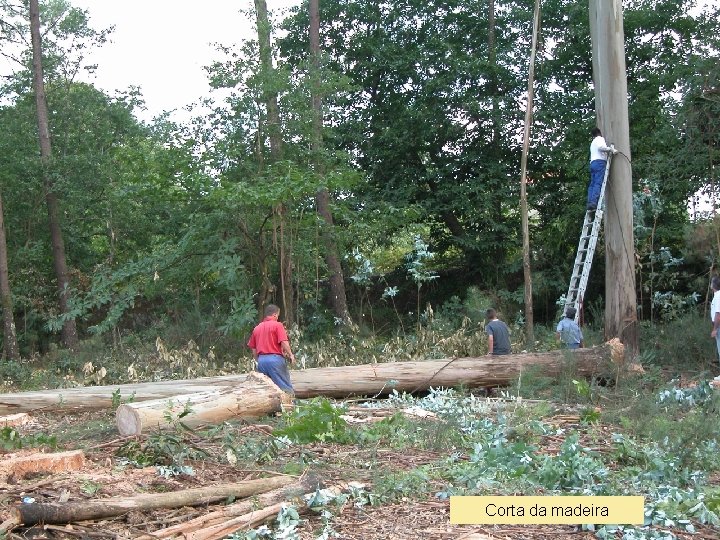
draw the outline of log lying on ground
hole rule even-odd
[[[516,379],[520,372],[536,365],[543,374],[551,375],[559,373],[568,357],[573,356],[578,375],[590,375],[600,372],[607,372],[612,350],[609,344],[598,347],[579,349],[571,353],[559,350],[541,353],[527,353],[508,355],[407,362],[395,362],[339,367],[317,368],[291,371],[291,377],[298,397],[328,396],[342,398],[352,396],[373,395],[393,390],[413,392],[441,386],[450,387],[462,384],[467,387],[485,387],[504,386]],[[111,408],[113,393],[118,392],[123,400],[133,397],[133,402],[173,398],[180,395],[215,391],[233,387],[245,382],[247,374],[190,380],[56,390],[11,394],[0,394],[0,414],[46,408],[54,411],[81,410]],[[390,380],[397,381],[394,385],[389,385]]]
[[[285,486],[254,497],[250,500],[239,501],[185,522],[154,531],[148,535],[140,536],[136,540],[168,539],[177,537],[186,538],[189,533],[224,523],[232,519],[249,513],[256,509],[271,506],[284,501],[290,500],[307,492],[311,492],[318,487],[318,479],[306,475],[299,480]]]
[[[171,424],[168,417],[177,418],[189,406],[190,412],[178,419],[185,425],[193,427],[206,423],[220,423],[233,417],[255,418],[281,410],[281,404],[285,395],[267,376],[259,373],[250,373],[245,380],[231,389],[175,396],[171,398],[124,404],[119,406],[116,412],[116,421],[120,434],[124,436],[137,435],[154,427],[166,427]]]
[[[342,398],[353,395],[372,395],[393,390],[413,392],[436,386],[450,387],[462,384],[472,387],[483,386],[489,387],[502,386],[513,380],[529,366],[538,366],[547,374],[558,374],[570,354],[528,353],[518,355],[494,356],[427,362],[407,362],[314,369],[296,372],[293,376],[297,397],[308,397],[320,395]],[[259,374],[250,374],[247,380],[230,393],[194,394],[170,398],[174,408],[180,411],[187,405],[195,412],[183,418],[183,423],[188,419],[195,425],[204,422],[220,422],[235,416],[259,416],[280,410],[280,392],[269,379]],[[117,424],[121,435],[137,435],[148,427],[167,426],[166,413],[169,400],[154,400],[147,402],[133,403],[120,406],[117,411]],[[594,349],[584,349],[575,352],[576,370],[586,374],[597,373],[605,358]]]
[[[12,508],[13,517],[20,525],[31,526],[39,523],[52,524],[60,524],[119,516],[133,510],[144,511],[162,508],[177,508],[185,506],[195,506],[220,501],[229,497],[242,498],[276,489],[292,482],[292,478],[283,476],[217,485],[158,494],[143,494],[132,497],[119,497],[68,503],[35,503],[18,505]]]

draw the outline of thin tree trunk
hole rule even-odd
[[[9,281],[8,259],[6,237],[4,222],[4,216],[2,202],[2,196],[0,193],[0,303],[2,307],[4,326],[3,342],[5,356],[11,360],[19,360],[20,356],[16,336],[16,330],[14,320],[12,299]]]
[[[527,101],[526,106],[523,146],[521,161],[521,210],[523,245],[523,265],[525,286],[524,291],[525,311],[526,347],[530,350],[534,350],[534,321],[532,295],[532,280],[530,254],[528,207],[526,190],[527,180],[527,158],[529,150],[529,142],[532,119],[534,92],[534,69],[538,37],[540,14],[540,0],[535,0],[535,6],[533,24],[532,41],[529,64]]]
[[[605,334],[607,338],[617,337],[625,344],[627,352],[632,359],[639,351],[639,343],[635,274],[635,259],[633,231],[632,183],[627,92],[627,81],[624,44],[622,0],[590,0],[590,23],[593,57],[593,72],[597,124],[608,142],[615,145],[620,153],[612,161],[609,181],[606,190],[605,234],[606,244],[606,293]]]
[[[52,156],[49,126],[49,117],[44,84],[39,12],[39,0],[29,0],[33,64],[33,86],[36,98],[37,120],[45,196],[47,206],[54,267],[57,281],[58,301],[61,314],[67,314],[70,295],[68,273],[65,256],[65,250],[59,216],[60,216],[58,201],[48,169],[51,163]],[[78,342],[76,324],[74,319],[68,319],[63,323],[62,338],[65,348],[76,349]]]
[[[500,115],[497,64],[496,41],[496,31],[495,0],[488,0],[488,62],[490,66],[489,83],[489,91],[492,101],[491,119],[492,133],[491,147],[493,152],[499,154],[501,150],[500,133]],[[505,234],[497,229],[494,234],[496,267],[495,284],[500,285],[500,270],[505,259]],[[494,219],[498,222],[503,222],[503,202],[502,197],[495,197],[493,208],[495,212]]]
[[[344,278],[337,247],[334,237],[334,225],[332,213],[330,207],[330,196],[327,189],[323,188],[317,192],[316,197],[317,212],[324,223],[321,233],[322,240],[325,250],[325,260],[328,268],[331,300],[335,314],[344,324],[351,321],[348,309],[344,282]],[[320,54],[319,35],[319,0],[309,0],[310,24],[309,30],[311,63],[312,68],[311,81],[312,106],[313,112],[313,126],[312,147],[316,169],[319,175],[323,173],[322,154],[322,100],[320,88],[320,81],[319,58]]]
[[[271,27],[267,11],[267,5],[266,0],[255,0],[256,16],[258,35],[260,60],[262,73],[263,97],[267,112],[267,129],[270,142],[270,152],[273,163],[283,159],[283,151],[282,130],[279,109],[277,92],[266,88],[273,88],[273,80],[275,73],[272,61]],[[294,300],[292,252],[288,252],[288,245],[286,221],[287,217],[287,207],[285,203],[280,203],[275,210],[279,218],[279,236],[278,248],[283,315],[286,325],[291,326],[295,320],[293,305]]]

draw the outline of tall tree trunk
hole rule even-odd
[[[609,144],[614,144],[620,153],[612,161],[609,181],[606,190],[605,234],[606,244],[606,293],[605,334],[608,338],[617,337],[625,344],[627,353],[632,358],[639,350],[635,282],[632,193],[632,177],[630,152],[626,70],[624,44],[622,0],[590,0],[590,26],[593,56],[593,76],[595,88],[595,106],[598,125]]]
[[[3,342],[5,356],[11,360],[19,360],[19,352],[17,343],[9,278],[7,247],[2,200],[2,196],[0,193],[0,303],[2,307],[4,326]]]
[[[535,4],[531,47],[529,65],[527,98],[525,118],[523,146],[521,161],[521,210],[523,245],[523,263],[525,287],[524,294],[526,326],[526,337],[528,350],[534,350],[534,321],[532,295],[532,280],[530,254],[528,207],[526,189],[527,181],[527,158],[529,150],[530,126],[531,128],[534,93],[534,69],[538,37],[540,14],[540,0],[536,0]]]
[[[325,260],[328,267],[331,300],[335,314],[344,324],[351,321],[348,309],[343,274],[337,247],[334,237],[334,227],[333,218],[330,208],[330,196],[327,189],[320,189],[316,195],[316,202],[317,212],[325,224],[321,234],[325,250]],[[319,35],[319,0],[309,0],[310,24],[309,31],[312,74],[311,79],[312,89],[313,127],[312,148],[314,155],[316,169],[319,174],[323,173],[322,155],[322,101],[320,87],[320,79],[319,58],[320,54]]]
[[[270,141],[270,151],[272,160],[276,162],[283,158],[283,149],[282,132],[277,93],[273,90],[267,90],[273,88],[274,69],[272,59],[271,36],[271,27],[267,11],[267,5],[266,0],[255,0],[256,18],[258,33],[259,51],[262,74],[263,96],[267,112],[267,128]],[[275,210],[279,218],[279,237],[278,248],[282,302],[285,323],[290,326],[295,322],[294,303],[293,274],[292,252],[289,248],[289,237],[287,223],[287,207],[285,203],[280,203]]]
[[[489,83],[488,88],[492,100],[491,119],[491,151],[497,155],[501,153],[500,128],[499,88],[497,69],[496,34],[495,0],[488,0],[488,62],[490,66]],[[499,287],[501,269],[506,258],[505,235],[502,231],[497,230],[494,235],[496,268],[495,285]],[[495,197],[493,208],[495,213],[494,220],[498,222],[503,222],[503,197]]]
[[[58,201],[48,169],[51,164],[52,153],[51,148],[49,125],[49,117],[44,84],[41,37],[40,33],[39,0],[30,0],[29,4],[33,65],[33,87],[36,97],[37,119],[44,188],[47,207],[54,265],[57,282],[59,308],[62,314],[68,314],[69,294],[69,283],[64,244],[60,222]],[[74,319],[69,319],[63,324],[62,339],[66,348],[75,349],[78,343],[77,331]]]

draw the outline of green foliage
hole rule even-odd
[[[53,435],[46,435],[41,433],[29,435],[22,435],[11,427],[7,426],[0,430],[0,448],[6,451],[11,451],[26,448],[47,448],[51,450],[57,449],[57,438]]]
[[[178,467],[183,467],[188,460],[200,460],[208,457],[207,452],[198,446],[190,439],[183,436],[183,431],[178,432],[168,430],[162,431],[160,430],[147,436],[146,441],[139,441],[135,440],[124,443],[116,452],[116,456],[123,458],[129,463],[139,467],[159,465]]]
[[[343,406],[334,404],[326,398],[315,398],[307,402],[301,402],[294,409],[283,416],[284,426],[274,430],[274,436],[286,437],[295,442],[301,443],[316,442],[337,442],[342,443],[350,441],[347,423],[341,416],[346,412]]]

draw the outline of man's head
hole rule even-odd
[[[594,138],[600,136],[602,136],[601,130],[599,128],[595,127],[596,128],[593,128],[591,132],[591,136]]]
[[[497,316],[496,310],[492,308],[490,308],[486,310],[486,319],[489,320],[493,320],[498,317]]]
[[[720,277],[718,276],[713,276],[711,280],[711,288],[715,291],[720,291]]]
[[[570,319],[574,319],[577,312],[576,308],[572,307],[570,307],[566,309],[566,317]]]
[[[275,316],[276,319],[278,315],[279,317],[280,309],[278,306],[273,304],[270,304],[265,307],[264,312],[264,317],[270,317]]]

